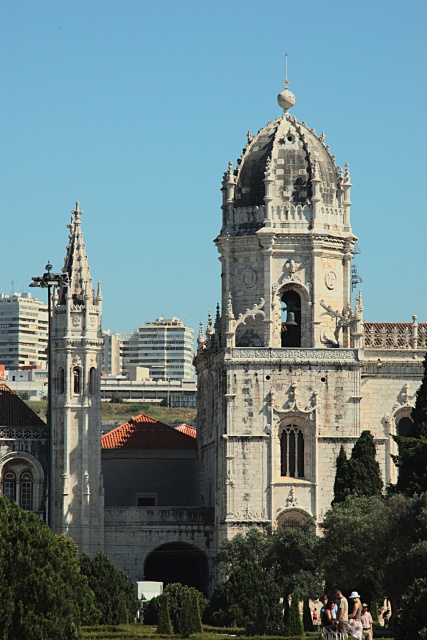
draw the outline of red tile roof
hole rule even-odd
[[[176,429],[177,430],[193,438],[196,438],[196,428],[193,426],[184,423],[181,424],[175,427]]]
[[[195,439],[145,414],[140,414],[127,422],[119,426],[102,436],[102,449],[165,450],[195,450],[197,446]]]
[[[4,383],[0,383],[0,427],[20,427],[45,429],[46,425],[40,417],[26,405],[27,404]]]

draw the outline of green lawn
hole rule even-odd
[[[84,629],[84,640],[94,639],[101,640],[137,640],[142,638],[146,638],[152,640],[159,640],[171,637],[174,638],[180,638],[180,636],[161,636],[156,633],[156,627],[147,626],[138,624],[132,625],[122,625],[114,626],[110,625],[106,626],[88,627]],[[204,632],[200,634],[192,634],[191,640],[224,640],[238,636],[245,639],[243,629],[229,630],[231,629],[217,630],[213,631],[206,628]],[[321,633],[311,633],[304,636],[307,640],[321,640]],[[254,636],[252,640],[278,640],[279,636],[270,637],[268,636]],[[286,640],[293,640],[289,638]]]
[[[116,404],[108,402],[102,402],[102,422],[105,423],[125,422],[132,417],[141,413],[145,413],[162,422],[169,425],[184,423],[191,424],[195,424],[196,413],[196,409],[192,408],[172,408],[162,407],[145,403],[126,403]],[[47,401],[33,401],[29,400],[25,403],[44,420],[46,419]]]

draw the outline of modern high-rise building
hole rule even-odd
[[[127,352],[127,344],[130,337],[130,334],[115,333],[109,330],[103,330],[102,333],[103,340],[102,359],[102,372],[107,375],[114,376],[121,375],[123,371],[123,357],[125,352]]]
[[[150,377],[154,380],[168,380],[191,379],[194,375],[193,361],[194,353],[194,330],[188,327],[178,318],[166,319],[161,317],[153,322],[148,322],[138,328],[130,337],[128,343],[128,354],[124,355],[124,372],[128,371],[130,365],[148,367],[150,371]]]
[[[47,305],[33,296],[29,293],[12,293],[10,294],[0,294],[0,363],[5,365],[6,369],[18,369],[28,366],[38,366],[45,369],[47,365],[48,320]]]

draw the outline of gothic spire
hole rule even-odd
[[[73,304],[84,304],[85,296],[88,289],[92,290],[92,280],[90,273],[83,236],[80,217],[83,212],[79,206],[79,202],[76,202],[76,208],[72,212],[71,223],[67,226],[70,230],[69,237],[69,242],[62,271],[68,274],[69,280],[69,295],[71,295]]]

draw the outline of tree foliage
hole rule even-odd
[[[298,592],[294,591],[292,595],[288,618],[285,624],[284,635],[287,636],[298,636],[303,637],[304,633],[303,623],[302,622],[300,612],[300,597]]]
[[[401,617],[397,626],[396,640],[413,640],[416,638],[420,640],[427,640],[427,578],[417,578],[411,585],[402,599],[402,610]]]
[[[352,451],[351,457],[348,460],[342,446],[337,460],[336,473],[334,488],[334,496],[333,505],[342,502],[348,497],[352,496],[356,497],[381,495],[383,486],[381,476],[379,463],[376,459],[376,450],[373,435],[369,430],[365,430],[361,434]]]
[[[130,582],[125,573],[115,567],[115,566],[104,552],[98,552],[93,558],[85,554],[80,556],[80,565],[82,574],[87,577],[88,583],[95,595],[96,603],[101,613],[101,623],[106,624],[119,624],[125,621],[132,621],[136,615],[139,605],[136,595],[136,586]]]
[[[258,616],[258,601],[262,599],[264,622],[265,628],[280,625],[281,611],[279,603],[280,593],[278,586],[266,570],[253,561],[243,560],[230,574],[227,581],[217,584],[207,609],[206,618],[209,623],[220,626],[244,626],[247,621],[256,621]],[[238,544],[243,541],[239,540]]]
[[[281,527],[272,534],[267,557],[265,562],[270,569],[273,576],[280,589],[285,602],[293,592],[297,591],[304,596],[315,597],[322,592],[324,584],[323,578],[319,570],[319,539],[316,534],[314,521],[310,520],[297,528]]]
[[[0,497],[0,637],[4,640],[76,640],[81,637],[80,626],[88,612],[94,605],[94,597],[85,577],[81,573],[73,544],[68,542],[63,536],[55,536],[46,525],[41,523],[35,514],[23,510],[15,503]]]
[[[172,627],[169,610],[169,604],[168,599],[166,595],[163,594],[154,599],[159,603],[157,608],[158,614],[157,633],[164,635],[172,635]]]
[[[427,457],[427,354],[424,363],[424,373],[421,385],[417,392],[416,402],[411,414],[413,424],[407,436],[393,436],[399,447],[398,455],[392,456],[394,461],[398,468],[398,480],[395,488],[397,492],[403,493],[410,496],[417,495],[427,491],[427,467],[426,463]]]
[[[188,609],[192,608],[191,602],[196,599],[199,612],[199,617],[205,610],[207,602],[203,594],[196,589],[180,583],[172,583],[167,585],[163,593],[167,597],[171,622],[175,633],[186,634],[189,627],[192,627],[193,623],[188,621]]]

